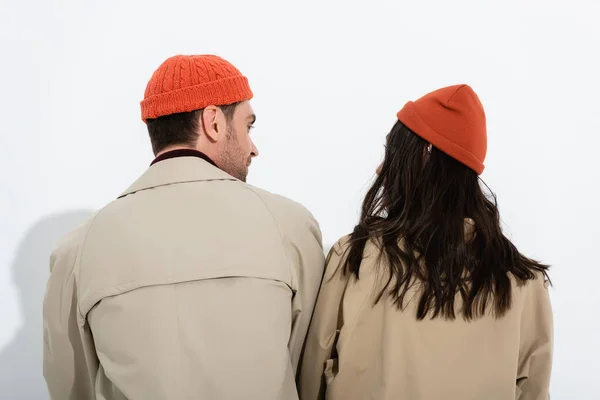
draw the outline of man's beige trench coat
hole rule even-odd
[[[324,264],[321,233],[316,221],[305,208],[285,198],[268,193],[237,180],[199,157],[169,158],[154,164],[119,198],[98,212],[93,218],[64,238],[51,255],[51,273],[44,302],[44,374],[52,400],[107,400],[262,399],[296,399],[295,374],[322,276]]]

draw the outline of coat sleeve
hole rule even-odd
[[[284,242],[288,254],[292,261],[292,277],[294,293],[292,301],[292,323],[289,347],[292,365],[296,374],[302,350],[317,297],[324,270],[325,260],[322,242],[322,235],[318,223],[309,213],[305,213],[294,227],[289,228],[284,237]]]
[[[517,383],[517,400],[550,400],[549,389],[552,367],[553,347],[553,315],[548,290],[549,283],[541,275],[528,283],[526,298],[522,315],[521,337]]]
[[[256,188],[250,188],[259,195],[273,217],[280,232],[282,243],[288,259],[291,276],[291,288],[293,292],[292,305],[292,323],[289,342],[290,359],[294,373],[298,374],[298,365],[322,278],[325,264],[325,255],[323,250],[322,235],[318,222],[310,212],[302,205],[284,197],[272,194]]]
[[[93,392],[93,378],[97,365],[97,361],[90,351],[91,343],[91,337],[84,331],[80,329],[76,277],[74,270],[78,255],[87,227],[84,225],[67,236],[55,249],[50,256],[50,274],[43,303],[43,373],[51,400],[72,400],[89,398]]]
[[[332,355],[338,331],[338,319],[341,303],[346,281],[338,271],[341,266],[342,254],[339,242],[330,250],[327,260],[325,273],[308,333],[305,348],[301,362],[298,383],[299,396],[301,400],[311,400],[324,399],[326,386],[324,374],[327,362],[333,362]]]

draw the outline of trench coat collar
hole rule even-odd
[[[118,197],[120,198],[137,192],[162,186],[180,183],[206,181],[216,181],[220,180],[237,181],[237,179],[218,168],[208,161],[200,157],[192,155],[184,155],[160,160],[154,163],[124,192]]]

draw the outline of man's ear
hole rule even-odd
[[[223,114],[220,109],[216,106],[211,105],[204,108],[202,115],[202,125],[203,131],[209,139],[213,142],[218,142],[225,133],[226,128]]]

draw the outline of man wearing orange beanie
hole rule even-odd
[[[146,172],[118,198],[61,241],[51,255],[51,273],[44,302],[44,374],[52,399],[127,399],[131,400],[206,399],[296,399],[296,369],[323,272],[324,260],[321,232],[315,218],[301,205],[244,183],[251,160],[259,154],[248,133],[255,119],[249,100],[253,97],[247,79],[232,64],[215,55],[169,57],[154,73],[147,86],[141,108],[156,158]]]

